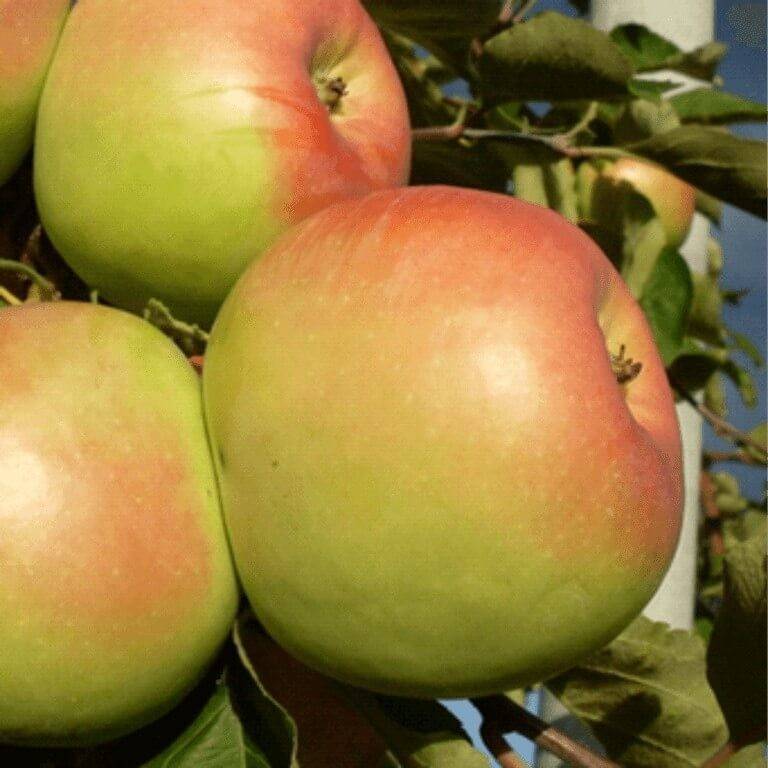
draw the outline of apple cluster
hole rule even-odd
[[[206,672],[228,635],[242,593],[269,634],[291,655],[319,673],[375,691],[415,697],[476,696],[547,679],[611,640],[642,610],[663,577],[676,543],[681,505],[681,457],[677,422],[665,372],[643,313],[604,254],[583,232],[553,212],[506,196],[448,187],[408,187],[410,133],[405,96],[378,30],[356,0],[164,0],[80,0],[68,16],[69,0],[0,0],[0,183],[10,176],[34,138],[34,189],[41,222],[63,260],[110,305],[61,301],[0,310],[0,743],[64,746],[99,743],[137,729],[172,709]],[[178,316],[212,329],[201,379],[169,338],[135,315],[154,297]],[[604,176],[644,188],[643,169],[617,162]],[[670,239],[684,236],[683,210],[670,213]]]

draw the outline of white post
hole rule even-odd
[[[701,418],[686,404],[680,404],[677,409],[683,440],[685,496],[684,518],[679,545],[668,573],[659,590],[643,612],[651,619],[666,622],[676,628],[690,629],[693,625],[697,552],[697,534],[699,514],[699,478],[701,466]],[[689,50],[711,41],[714,34],[714,0],[592,0],[592,23],[598,28],[607,31],[620,24],[639,23],[664,36],[684,50]],[[595,742],[576,719],[571,717],[556,699],[544,691],[541,697],[539,712],[541,716],[576,738],[596,746]],[[707,219],[697,213],[690,234],[680,251],[693,271],[706,270],[706,245],[709,231]],[[560,768],[566,765],[549,753],[539,752],[537,762],[538,768]],[[701,83],[676,73],[660,73],[661,78],[669,77],[686,85],[680,91],[701,86]]]

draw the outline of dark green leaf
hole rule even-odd
[[[690,271],[686,263],[676,250],[664,248],[658,258],[651,273],[644,285],[640,303],[652,329],[663,360],[668,366],[680,351],[692,301],[693,285]]]
[[[357,689],[346,689],[348,697],[381,733],[392,751],[405,768],[490,768],[487,758],[473,748],[459,721],[436,701],[431,701],[380,696]]]
[[[628,89],[629,93],[638,98],[659,101],[665,93],[679,86],[679,82],[667,80],[662,81],[638,78],[634,78],[629,82]]]
[[[690,122],[712,124],[723,124],[750,121],[764,121],[768,116],[768,108],[763,104],[758,103],[737,95],[712,88],[701,88],[676,95],[669,100],[683,123]]]
[[[690,52],[678,54],[667,61],[665,66],[697,79],[710,81],[714,78],[717,68],[727,51],[727,46],[719,42],[710,42]]]
[[[684,180],[714,196],[758,215],[766,216],[766,189],[768,182],[766,175],[767,156],[765,142],[740,138],[717,129],[701,126],[683,126],[628,146],[633,152],[663,165]]]
[[[245,731],[234,709],[227,686],[222,681],[217,686],[210,699],[194,721],[173,743],[145,764],[142,768],[270,768],[270,763]]]
[[[725,338],[725,330],[722,320],[722,310],[723,304],[722,297],[717,279],[707,274],[693,274],[693,281],[694,290],[687,332],[708,343],[715,345],[722,345]]]
[[[615,217],[621,228],[621,251],[620,272],[630,290],[635,297],[642,297],[645,287],[656,266],[667,239],[663,225],[648,199],[627,185],[621,185],[618,189],[600,178],[595,184],[595,198],[597,210],[603,210],[603,217]]]
[[[411,184],[444,184],[502,192],[506,190],[508,174],[504,164],[491,146],[486,143],[477,143],[471,146],[466,146],[458,142],[447,143],[441,142],[418,141],[414,143],[412,163]]]
[[[494,26],[500,8],[498,0],[473,0],[470,13],[464,0],[364,0],[363,4],[379,26],[407,37],[418,43],[460,71],[464,70],[471,39],[488,32]]]
[[[628,83],[633,73],[631,64],[609,37],[582,21],[551,12],[545,12],[523,24],[516,25],[496,35],[486,42],[479,64],[483,92],[490,104],[510,100],[528,100],[550,101],[582,99],[598,99],[626,96]]]
[[[590,9],[590,0],[569,0],[569,3],[581,14],[587,14]]]
[[[768,626],[766,622],[766,550],[765,525],[744,543],[734,544],[725,554],[724,600],[713,631],[707,657],[709,679],[727,721],[731,737],[736,743],[752,743],[764,739],[766,734],[765,702],[768,695],[765,643]]]
[[[611,38],[631,61],[638,71],[653,71],[661,69],[673,69],[699,79],[711,80],[719,63],[726,52],[726,46],[720,43],[709,43],[690,52],[683,52],[672,42],[640,24],[633,23],[616,27],[611,33]]]
[[[611,31],[610,36],[632,63],[638,71],[661,69],[670,58],[680,53],[680,49],[675,44],[652,31],[643,25],[632,23],[616,27]]]
[[[259,734],[259,745],[267,756],[273,768],[297,768],[297,727],[290,715],[270,694],[262,684],[248,657],[243,640],[243,634],[250,631],[245,618],[239,618],[233,630],[233,639],[240,663],[231,665],[230,684],[238,711],[244,718],[253,723]]]
[[[572,713],[588,724],[613,759],[625,768],[676,768],[699,765],[721,747],[727,736],[726,726],[705,676],[705,648],[700,636],[640,617],[612,643],[579,666],[546,683]]]

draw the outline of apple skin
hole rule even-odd
[[[662,168],[653,164],[630,158],[621,158],[603,170],[595,186],[596,205],[599,210],[607,211],[608,217],[618,198],[617,187],[623,183],[628,184],[648,199],[659,218],[666,234],[667,243],[670,247],[677,248],[684,242],[690,229],[695,211],[695,192],[694,188]]]
[[[410,159],[410,133],[404,93],[377,29],[356,0],[321,0],[304,4],[289,0],[79,0],[67,24],[42,97],[35,149],[35,191],[41,218],[52,241],[75,271],[112,303],[138,312],[151,296],[162,300],[179,316],[207,326],[241,271],[280,233],[297,220],[338,200],[407,182]],[[321,101],[313,79],[342,77],[347,90],[334,113]]]
[[[70,0],[0,0],[0,185],[4,184],[16,170],[32,144],[37,107],[47,69],[70,6]]]
[[[236,611],[238,591],[225,534],[204,426],[197,378],[179,350],[158,331],[132,315],[95,305],[63,302],[0,310],[0,491],[3,501],[0,516],[0,667],[0,743],[36,746],[69,746],[93,744],[125,734],[165,714],[196,684],[224,641]]]
[[[383,739],[368,721],[342,695],[334,682],[301,664],[263,633],[253,630],[243,637],[243,645],[251,665],[271,697],[284,707],[296,724],[298,735],[298,762],[301,768],[373,768],[382,764],[388,749]]]
[[[236,568],[253,609],[272,637],[304,663],[339,680],[380,692],[420,697],[474,696],[521,686],[554,675],[610,641],[640,612],[659,585],[675,549],[680,521],[682,488],[679,431],[666,375],[644,316],[606,257],[585,234],[553,212],[512,198],[464,189],[419,187],[381,192],[324,210],[286,235],[246,272],[224,305],[211,334],[203,382],[205,411]],[[607,350],[616,355],[620,348],[644,365],[639,377],[622,387],[616,381]]]

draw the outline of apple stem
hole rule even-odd
[[[315,84],[318,96],[321,102],[326,105],[330,113],[338,111],[342,98],[347,95],[348,91],[345,81],[340,77],[329,78],[324,76],[316,79]]]
[[[610,355],[612,369],[617,381],[621,385],[626,384],[632,381],[638,377],[642,369],[642,362],[633,360],[631,357],[625,357],[626,346],[622,344],[617,355],[611,354]]]
[[[471,700],[473,704],[484,718],[484,733],[489,735],[516,732],[529,739],[544,749],[577,768],[619,768],[618,764],[597,754],[584,745],[545,722],[505,695],[494,695]],[[495,740],[489,745],[496,748],[490,751],[495,752],[499,747]],[[511,767],[516,763],[506,762]],[[492,726],[485,725],[492,722]]]

